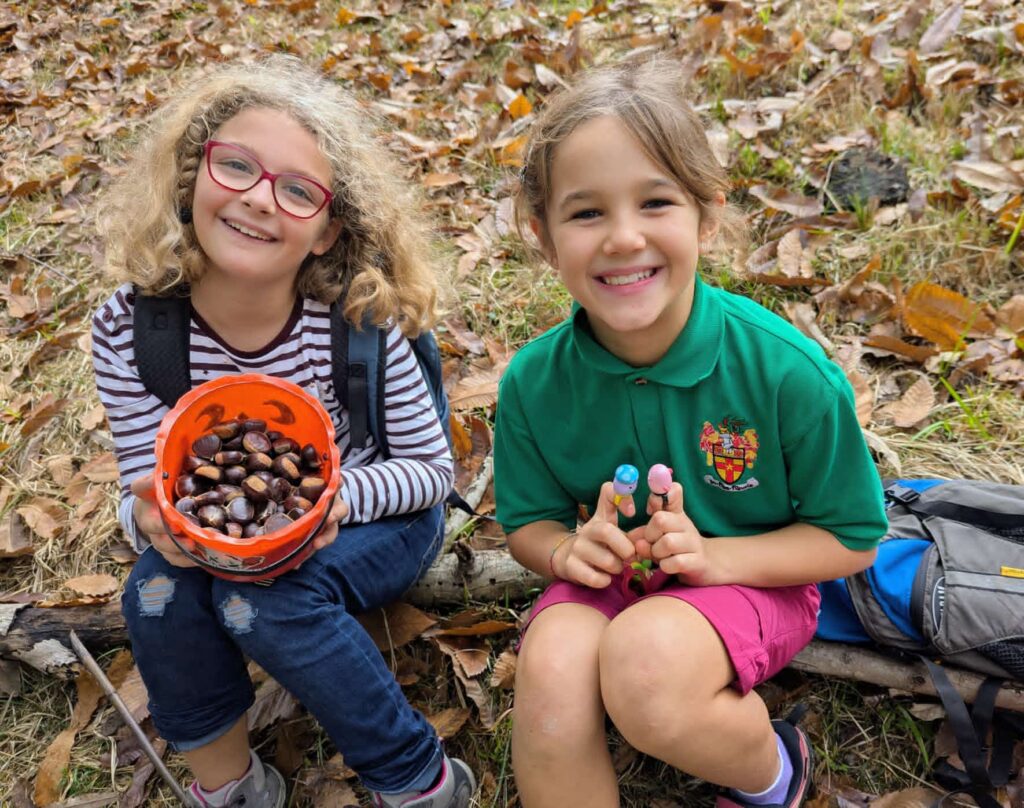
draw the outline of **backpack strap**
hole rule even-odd
[[[896,482],[886,487],[884,492],[887,500],[901,504],[917,517],[935,516],[973,525],[996,532],[1019,529],[1021,524],[1021,514],[995,512],[987,509],[978,508],[950,501],[922,501],[920,492]]]
[[[145,388],[170,408],[174,407],[179,398],[192,388],[189,364],[191,304],[189,297],[156,297],[144,295],[136,290],[133,317],[133,346],[138,374]]]
[[[332,378],[336,394],[349,414],[351,444],[356,449],[366,448],[368,435],[372,435],[384,453],[388,454],[389,447],[380,427],[383,422],[383,378],[386,367],[384,358],[386,334],[383,329],[365,320],[360,330],[346,320],[337,301],[330,308],[331,334]]]
[[[988,765],[988,757],[984,744],[994,716],[996,696],[1003,681],[994,677],[987,677],[980,686],[973,707],[969,709],[942,668],[930,659],[921,656],[946,711],[957,745],[959,755],[966,770],[958,770],[944,760],[937,764],[933,773],[939,783],[954,793],[968,793],[980,808],[994,808],[1000,804],[991,794],[993,788],[1003,785],[1008,781],[1009,765],[1001,772],[1004,754],[994,750],[992,767]]]

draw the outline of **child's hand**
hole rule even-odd
[[[595,514],[551,559],[552,569],[559,578],[593,588],[603,588],[609,585],[613,576],[621,572],[625,562],[635,558],[634,545],[617,525],[617,515],[620,510],[626,516],[634,515],[635,507],[631,496],[625,496],[617,507],[614,503],[615,493],[611,481],[602,485],[598,500]]]
[[[130,489],[137,498],[133,506],[133,516],[137,526],[149,539],[153,546],[172,566],[184,568],[198,566],[175,543],[167,533],[165,525],[159,513],[155,498],[154,487],[154,473],[137,477],[132,483]],[[178,540],[191,551],[194,542],[183,537]]]
[[[661,496],[651,496],[647,505],[647,512],[652,515],[649,523],[630,532],[630,539],[634,542],[639,558],[652,558],[663,572],[677,575],[685,584],[700,585],[706,583],[710,571],[709,560],[705,550],[705,540],[684,511],[682,486],[673,482],[668,494],[668,508],[662,508]]]
[[[339,491],[335,496],[333,504],[322,529],[313,540],[312,544],[314,552],[323,549],[334,542],[338,534],[338,523],[347,516],[349,509],[347,505],[342,499]]]

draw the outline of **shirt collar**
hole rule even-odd
[[[588,324],[585,309],[574,303],[571,316],[572,324],[572,339],[575,350],[582,362],[600,372],[634,379],[645,378],[662,384],[685,388],[693,386],[711,374],[717,364],[721,348],[723,325],[723,314],[719,291],[705,285],[698,276],[695,282],[694,299],[690,315],[685,326],[662,359],[651,367],[633,367],[612,354],[596,341]]]

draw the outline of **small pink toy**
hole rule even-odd
[[[662,501],[662,508],[668,508],[668,493],[672,484],[672,469],[662,464],[655,464],[650,468],[647,479],[649,489],[652,493],[660,496]]]

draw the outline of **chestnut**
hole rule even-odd
[[[223,441],[228,441],[241,434],[241,423],[235,419],[223,422],[212,427],[211,431]]]
[[[243,465],[230,466],[224,469],[224,482],[235,486],[240,485],[241,481],[249,474]]]
[[[247,477],[241,482],[241,487],[246,496],[255,502],[262,502],[268,499],[270,491],[268,483],[259,476],[254,474]]]
[[[223,528],[227,521],[225,510],[219,505],[206,505],[199,509],[197,513],[200,523],[204,526],[213,528],[219,530]]]
[[[176,479],[174,486],[174,492],[177,497],[187,497],[192,496],[201,490],[202,486],[197,478],[190,474],[183,474]]]
[[[236,538],[242,538],[244,529],[242,525],[236,522],[227,522],[224,526],[224,531],[229,537]]]
[[[256,453],[269,454],[272,450],[272,444],[269,438],[262,432],[251,431],[244,434],[242,440],[242,447],[244,451],[251,453]]]
[[[297,454],[300,450],[299,444],[293,439],[287,437],[283,437],[273,441],[272,446],[273,453],[278,456],[291,453]]]
[[[217,465],[222,467],[238,465],[242,463],[245,459],[245,455],[242,451],[229,450],[216,453],[213,458],[213,462]]]
[[[247,455],[245,459],[245,468],[251,472],[272,469],[273,461],[269,454],[261,452],[254,452]]]
[[[255,508],[252,502],[244,496],[239,496],[226,503],[226,509],[228,517],[233,521],[244,525],[252,521],[255,514]]]
[[[280,477],[276,477],[270,482],[269,497],[275,501],[280,502],[290,496],[293,490],[293,486],[285,479]]]
[[[221,482],[223,478],[223,469],[219,466],[211,464],[206,464],[196,469],[193,473],[196,477],[200,478],[206,482],[215,484]]]
[[[293,521],[290,517],[283,513],[275,513],[267,518],[263,526],[266,532],[270,533],[276,530],[288,527]]]
[[[192,452],[199,457],[209,460],[220,450],[222,444],[221,439],[212,433],[206,433],[195,440],[192,445]]]
[[[252,431],[265,432],[267,427],[267,424],[265,420],[253,418],[242,421],[241,430],[244,433]]]
[[[190,496],[185,496],[178,499],[175,503],[175,508],[179,513],[186,514],[190,514],[194,512],[196,508],[196,499]]]
[[[225,496],[220,492],[214,489],[197,495],[194,497],[196,505],[201,508],[208,505],[223,505],[225,501]]]
[[[298,491],[299,495],[315,503],[319,498],[327,487],[327,483],[323,478],[317,477],[305,477],[300,482]]]
[[[297,454],[291,453],[287,453],[278,456],[273,460],[272,469],[279,477],[283,477],[290,480],[295,480],[299,479],[301,475],[300,460]]]

